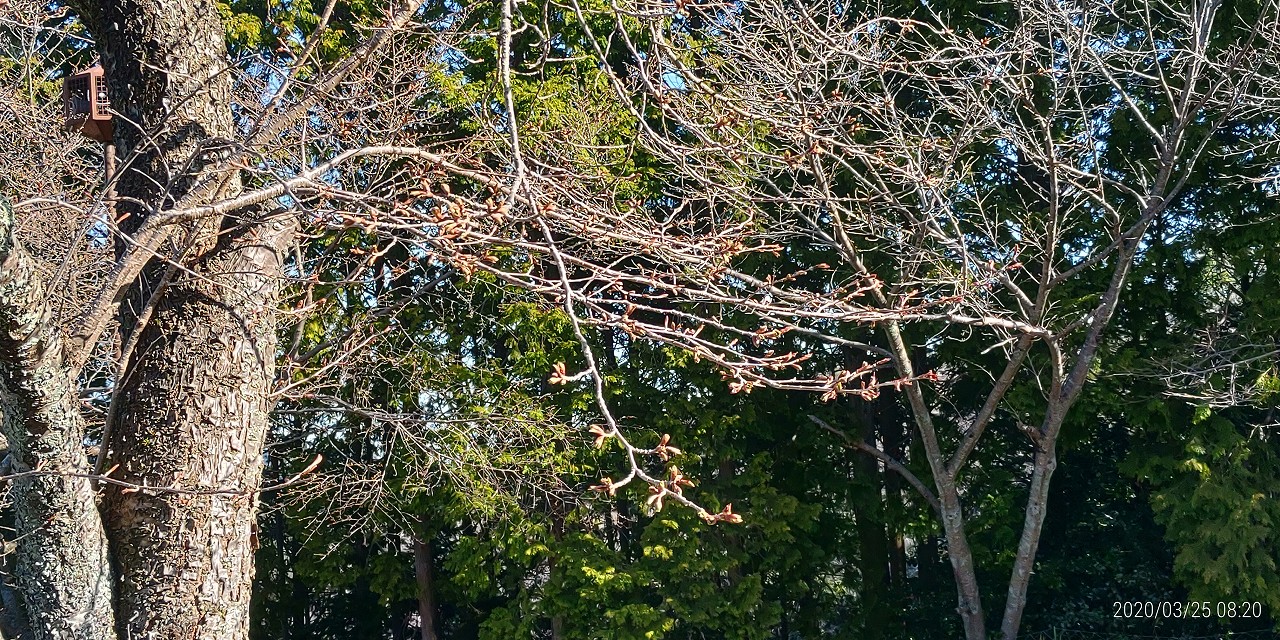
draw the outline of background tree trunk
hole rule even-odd
[[[415,574],[418,591],[418,607],[420,626],[420,640],[437,640],[436,629],[436,613],[434,575],[434,553],[430,536],[423,531],[415,537],[414,546]]]
[[[854,460],[856,472],[860,477],[855,479],[856,520],[860,579],[860,592],[863,614],[863,639],[868,640],[879,640],[884,637],[893,614],[888,605],[889,595],[889,549],[886,534],[882,493],[884,480],[877,460],[869,455],[857,454]],[[878,400],[862,401],[856,406],[860,424],[861,438],[866,445],[877,448],[877,435],[883,401]]]

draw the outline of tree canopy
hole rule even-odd
[[[1031,638],[1041,630],[1168,638],[1274,631],[1280,606],[1279,255],[1280,6],[1274,1],[956,2],[485,0],[376,3],[159,0],[0,3],[0,347],[0,411],[4,418],[0,638],[523,638],[580,639]],[[97,64],[105,84],[82,97],[67,80]],[[110,143],[89,141],[79,123],[110,115]]]

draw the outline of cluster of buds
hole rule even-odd
[[[561,385],[580,380],[590,375],[590,369],[571,375],[567,374],[566,364],[563,362],[556,362],[552,368],[552,373],[547,382],[554,385]]]
[[[591,486],[590,489],[596,491],[606,494],[611,497],[616,497],[616,493],[618,485],[613,482],[611,478],[606,476],[600,479],[600,484]]]
[[[670,479],[667,483],[672,493],[682,496],[683,487],[691,487],[695,486],[694,482],[686,477],[679,469],[678,467],[673,465],[670,469]]]
[[[419,186],[407,189],[407,195],[413,199],[424,200],[433,199],[437,197],[433,190],[430,178],[426,175],[419,175]],[[442,190],[446,196],[450,194],[451,190],[447,183],[441,183]]]
[[[715,524],[719,522],[726,522],[732,524],[740,524],[743,520],[742,516],[732,512],[732,503],[727,503],[719,513],[713,514],[704,510],[698,515],[708,524]]]
[[[781,327],[772,329],[768,329],[764,327],[759,327],[754,331],[751,339],[754,345],[759,345],[762,340],[773,340],[779,338],[791,330],[791,327]]]
[[[859,387],[852,392],[865,401],[870,401],[874,400],[880,396],[879,385],[876,377],[873,373],[870,379],[862,380]]]
[[[851,293],[852,296],[857,297],[861,296],[867,293],[879,290],[883,288],[884,282],[878,278],[877,274],[871,273],[864,277],[865,284],[854,289]]]
[[[650,485],[648,498],[646,504],[655,511],[661,511],[665,499],[668,495],[672,495],[683,498],[683,487],[694,487],[694,482],[686,477],[675,465],[670,468],[670,480],[658,482]]]
[[[793,368],[797,371],[802,370],[802,363],[812,357],[812,354],[808,354],[800,355],[795,352],[790,352],[780,355],[775,355],[770,351],[765,359],[765,368],[775,371],[779,371],[788,368]]]
[[[749,394],[753,389],[756,384],[756,382],[739,378],[729,384],[729,390],[731,394],[745,393]]]
[[[593,446],[597,448],[602,447],[606,439],[613,437],[615,433],[606,429],[603,425],[595,424],[589,428],[589,432],[594,436],[593,442]]]
[[[653,453],[659,456],[665,462],[669,460],[673,457],[682,453],[680,449],[670,445],[671,436],[668,434],[663,434],[657,446],[653,449]]]
[[[838,371],[832,376],[819,376],[818,380],[825,383],[826,389],[821,397],[821,401],[826,402],[833,400],[846,390],[846,385],[854,381],[860,381],[859,387],[851,392],[867,400],[872,400],[879,396],[878,388],[879,384],[875,374],[875,370],[889,362],[888,357],[872,363],[864,363],[855,370],[851,371],[845,370]]]
[[[485,202],[487,216],[492,220],[495,225],[500,226],[506,222],[510,213],[510,205],[504,200],[499,200],[491,198]]]
[[[646,501],[646,504],[655,511],[661,511],[663,507],[663,500],[670,492],[664,483],[660,483],[656,485],[650,485],[649,490],[650,495]]]
[[[591,490],[612,497],[617,497],[617,490],[638,476],[649,484],[646,506],[653,512],[661,511],[668,498],[693,509],[703,521],[709,524],[724,522],[735,524],[742,522],[742,516],[732,513],[732,505],[728,504],[718,513],[712,513],[684,497],[684,488],[696,486],[694,481],[684,474],[678,466],[671,465],[668,470],[669,477],[664,480],[657,480],[635,470],[623,480],[615,482],[611,477],[602,477],[598,484],[590,486]],[[670,434],[664,434],[655,448],[646,452],[657,455],[666,461],[675,455],[679,455],[682,451],[670,445]],[[595,435],[596,446],[600,446],[605,439],[616,436],[616,432],[611,431],[600,425],[593,425],[589,431]]]

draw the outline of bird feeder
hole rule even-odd
[[[63,90],[64,113],[65,125],[68,130],[77,130],[90,139],[109,144],[113,138],[113,126],[106,81],[102,67],[96,65],[88,69],[70,76],[64,79]]]

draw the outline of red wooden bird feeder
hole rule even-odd
[[[102,67],[95,65],[87,70],[64,78],[63,94],[65,126],[69,130],[77,130],[91,139],[108,144],[113,140],[113,126],[106,81]]]

